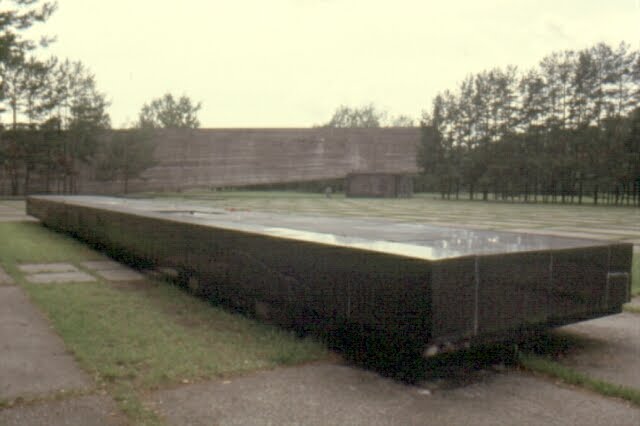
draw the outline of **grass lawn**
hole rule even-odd
[[[9,222],[0,224],[0,237],[11,244],[0,244],[0,258],[3,265],[27,291],[30,297],[48,317],[80,364],[96,381],[98,391],[102,389],[112,395],[134,424],[153,424],[160,421],[140,403],[140,398],[145,393],[159,388],[217,377],[224,377],[249,371],[301,363],[326,358],[328,353],[325,347],[311,339],[299,339],[287,332],[223,310],[195,297],[168,283],[149,280],[145,283],[113,284],[103,281],[79,284],[34,285],[26,283],[17,269],[17,264],[29,262],[69,262],[79,266],[79,262],[103,257],[83,244],[33,223]]]

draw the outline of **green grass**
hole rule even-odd
[[[66,235],[54,232],[35,222],[0,222],[0,261],[7,266],[23,263],[81,261],[103,257],[85,245]]]
[[[51,286],[33,285],[28,287],[30,295],[47,313],[62,336],[81,364],[105,383],[125,381],[133,381],[137,388],[149,390],[165,385],[178,383],[184,380],[198,380],[211,377],[220,377],[245,371],[274,367],[283,363],[294,364],[316,359],[324,354],[322,347],[310,340],[300,340],[281,330],[214,307],[208,303],[186,294],[180,289],[165,283],[148,285],[143,289],[124,289],[98,284],[70,284]]]
[[[4,266],[27,291],[30,297],[47,316],[83,369],[96,379],[97,388],[107,391],[134,424],[156,424],[161,421],[141,403],[144,393],[160,388],[279,366],[296,364],[327,358],[328,352],[324,346],[310,339],[300,339],[288,332],[226,311],[191,295],[169,283],[149,280],[138,284],[112,284],[102,281],[78,284],[35,285],[27,283],[17,269],[17,264],[24,262],[69,262],[79,266],[80,261],[102,257],[83,244],[33,223],[0,223],[0,237],[11,244],[0,244],[0,258]]]
[[[82,367],[95,378],[99,386],[109,390],[127,415],[138,421],[148,415],[138,402],[138,394],[168,386],[290,364],[297,364],[327,357],[326,349],[310,339],[301,340],[284,331],[214,307],[167,283],[152,283],[142,288],[119,288],[101,283],[67,284],[51,286],[27,285],[30,296],[51,319],[55,327]]]
[[[623,307],[624,311],[627,312],[635,314],[640,314],[640,307],[627,305]]]
[[[560,380],[565,383],[582,387],[590,390],[605,396],[620,398],[628,401],[640,407],[640,390],[619,385],[596,379],[581,373],[548,358],[543,356],[531,354],[521,353],[519,356],[519,362],[521,366],[527,370],[546,375]]]

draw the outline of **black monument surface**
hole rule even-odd
[[[531,330],[560,325],[619,312],[630,297],[632,245],[618,243],[540,235],[458,229],[376,219],[352,219],[237,211],[159,201],[80,196],[34,196],[27,199],[27,211],[47,226],[70,234],[132,262],[177,271],[195,292],[253,312],[266,319],[287,326],[313,325],[328,330],[346,329],[419,343],[430,355],[444,348],[454,348],[512,337]]]

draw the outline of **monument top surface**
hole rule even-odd
[[[232,210],[201,205],[196,202],[177,202],[173,200],[146,200],[90,196],[39,196],[33,198],[42,198],[72,204],[174,221],[294,240],[389,254],[427,260],[440,260],[467,256],[533,252],[603,246],[610,244],[605,241],[498,231],[480,230],[437,226],[420,223],[401,222],[387,219],[351,218]]]

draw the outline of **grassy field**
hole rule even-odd
[[[217,308],[168,283],[149,280],[142,283],[115,284],[104,281],[79,284],[35,285],[27,283],[17,268],[17,264],[32,262],[68,262],[80,267],[81,261],[102,258],[100,254],[73,239],[46,229],[36,223],[0,222],[0,237],[11,244],[0,244],[0,263],[27,291],[30,297],[49,318],[79,363],[97,382],[96,392],[105,391],[112,395],[134,424],[154,424],[159,420],[139,402],[144,393],[160,388],[218,377],[225,377],[250,371],[325,359],[329,354],[323,345],[308,339],[299,339],[287,332]]]

